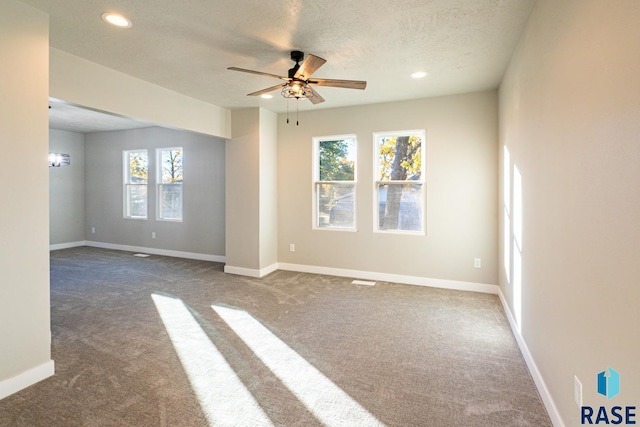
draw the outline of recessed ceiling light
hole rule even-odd
[[[128,28],[132,27],[132,22],[127,18],[122,15],[114,13],[106,13],[101,14],[102,19],[106,22],[112,25],[122,28]]]
[[[417,79],[425,77],[429,74],[428,73],[423,71],[419,71],[411,74],[411,77],[415,79]]]
[[[273,95],[269,94],[263,94],[262,93],[261,98],[266,99],[272,99],[273,97]]]

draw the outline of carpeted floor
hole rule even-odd
[[[312,426],[343,421],[345,425],[432,426],[552,426],[496,296],[380,282],[374,287],[351,284],[351,279],[278,271],[261,280],[224,274],[222,264],[156,256],[140,258],[128,253],[83,247],[51,252],[52,357],[56,364],[56,375],[0,401],[0,426],[206,426],[212,424],[251,425],[244,404],[251,400],[255,410],[269,424],[285,426]],[[162,314],[172,306],[187,308],[174,316]],[[230,374],[239,380],[235,387],[226,382]],[[186,332],[186,325],[195,324],[199,333]],[[211,409],[209,402],[220,402],[227,406]],[[198,346],[210,353],[200,358]],[[210,373],[209,383],[198,382]],[[180,315],[185,322],[175,323]]]

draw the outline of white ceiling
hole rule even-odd
[[[53,129],[82,133],[91,133],[96,132],[140,128],[154,126],[156,125],[150,122],[116,115],[70,104],[50,97],[49,102],[49,127]]]
[[[288,52],[296,49],[325,58],[328,62],[313,75],[319,78],[367,80],[368,84],[366,91],[325,87],[317,89],[327,102],[313,106],[308,100],[300,102],[300,110],[365,104],[485,90],[497,87],[536,0],[220,0],[216,1],[196,0],[20,0],[50,14],[50,46],[108,67],[198,99],[230,109],[260,106],[278,112],[286,111],[287,103],[276,91],[271,101],[245,95],[276,84],[277,80],[266,77],[230,71],[226,67],[233,66],[284,75],[292,65]],[[120,29],[106,25],[99,16],[106,11],[121,12],[133,21],[132,29]],[[417,80],[411,79],[409,74],[420,70],[428,72],[428,77]]]

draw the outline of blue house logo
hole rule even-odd
[[[588,425],[610,424],[617,425],[621,424],[628,425],[636,425],[636,406],[603,406],[595,407],[586,405],[580,407],[581,425]],[[609,366],[608,369],[597,374],[597,392],[611,400],[620,393],[620,373]]]
[[[620,393],[620,373],[612,368],[608,366],[608,376],[606,371],[600,372],[597,376],[597,390],[600,395],[606,396],[608,400],[616,396]]]

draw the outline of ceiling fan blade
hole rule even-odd
[[[294,78],[300,78],[306,80],[318,69],[326,62],[326,60],[312,54],[309,54],[300,66],[294,76]]]
[[[283,83],[278,85],[277,85],[258,91],[251,93],[250,93],[246,96],[260,96],[260,95],[268,93],[283,87],[288,83]]]
[[[228,67],[227,69],[229,70],[236,71],[253,74],[266,76],[284,80],[289,80],[288,77],[285,77],[269,73],[251,70],[235,67]]]
[[[366,88],[367,82],[365,81],[347,80],[329,79],[312,79],[307,82],[310,84],[320,86],[324,86],[344,88],[357,89],[363,90]]]
[[[308,97],[309,101],[313,103],[314,104],[318,104],[325,101],[325,99],[316,92],[313,88],[309,87],[309,88],[313,94],[313,96],[312,97]]]

